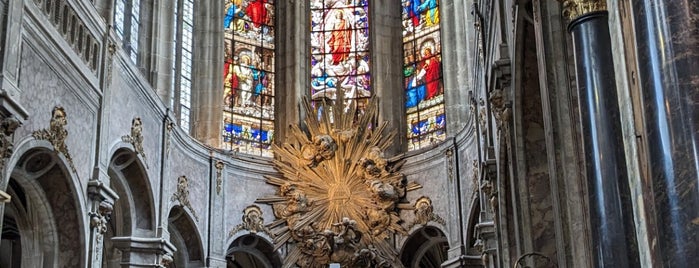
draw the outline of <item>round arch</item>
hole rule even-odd
[[[429,225],[418,229],[411,234],[404,244],[400,255],[400,259],[404,267],[417,268],[437,268],[448,259],[447,252],[449,247],[448,240],[444,233],[439,228]]]
[[[2,230],[14,235],[14,240],[20,245],[12,254],[20,257],[9,257],[20,262],[20,267],[42,267],[46,266],[77,267],[85,266],[87,261],[87,234],[85,209],[85,198],[82,183],[63,154],[57,153],[48,141],[26,137],[17,142],[13,155],[8,159],[1,185],[15,201],[7,205],[3,215],[3,222],[11,223]]]
[[[192,216],[184,207],[177,205],[171,208],[168,214],[168,230],[170,234],[170,241],[177,249],[173,257],[173,261],[170,267],[180,267],[203,266],[204,262],[204,254],[201,236],[197,228]]]
[[[266,238],[250,233],[238,237],[231,243],[226,253],[227,267],[230,268],[240,268],[244,267],[257,268],[266,268],[281,267],[282,263],[281,257],[278,253],[274,251],[274,246]]]

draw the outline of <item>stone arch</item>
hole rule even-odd
[[[81,184],[76,174],[72,170],[68,161],[62,154],[55,152],[52,145],[46,141],[38,140],[28,137],[16,143],[15,153],[8,159],[4,179],[4,186],[13,201],[6,205],[2,220],[9,223],[3,230],[19,246],[13,249],[12,264],[2,263],[2,266],[17,267],[82,267],[86,265],[87,255],[85,201]],[[7,254],[2,254],[4,259]]]
[[[202,266],[204,263],[204,253],[202,243],[201,235],[198,230],[191,214],[188,213],[184,207],[178,205],[171,208],[168,214],[168,229],[170,236],[170,242],[174,245],[177,250],[174,255],[172,264],[168,267],[183,267]]]
[[[226,253],[227,268],[240,268],[244,267],[257,268],[264,268],[281,267],[282,263],[281,255],[274,251],[274,246],[264,237],[252,233],[248,233],[240,236],[233,240]]]
[[[111,155],[107,173],[110,178],[110,188],[114,190],[120,198],[115,202],[104,240],[103,259],[103,267],[120,267],[120,263],[124,261],[123,252],[130,251],[128,243],[119,242],[115,243],[112,238],[123,241],[136,237],[152,237],[155,233],[155,211],[153,193],[143,160],[128,144],[120,142],[110,150]]]
[[[448,260],[447,252],[449,247],[448,240],[444,233],[439,228],[432,226],[425,226],[414,231],[408,238],[404,244],[399,257],[404,267],[417,268],[434,268],[441,267],[441,264]]]

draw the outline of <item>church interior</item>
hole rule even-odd
[[[18,0],[0,1],[0,267],[151,267],[304,268],[347,267],[427,268],[586,267],[697,267],[699,258],[699,3],[687,0]]]

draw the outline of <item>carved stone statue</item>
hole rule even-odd
[[[4,168],[5,160],[6,158],[10,157],[13,152],[12,136],[18,127],[21,126],[21,122],[17,118],[13,117],[8,117],[1,120],[0,123],[0,170]]]

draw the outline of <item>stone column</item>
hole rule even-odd
[[[115,192],[98,180],[93,180],[88,183],[88,194],[90,205],[89,218],[90,233],[89,258],[88,267],[102,267],[102,263],[104,243],[104,235],[107,231],[107,225],[112,213],[114,203],[118,198]]]
[[[581,113],[583,142],[588,182],[592,244],[594,246],[593,255],[596,267],[637,267],[636,244],[628,239],[634,238],[631,218],[624,214],[625,201],[628,197],[628,182],[619,113],[619,109],[612,56],[607,14],[605,0],[562,0],[564,9],[563,15],[570,20],[568,30],[572,35],[575,57],[576,74]]]
[[[472,45],[475,32],[473,16],[470,11],[473,1],[441,1],[439,10],[440,14],[440,20],[442,47],[442,68],[444,85],[445,107],[447,124],[446,128],[449,135],[454,136],[465,127],[469,112],[469,93],[472,89],[473,79],[472,71],[469,64],[476,55],[472,55],[473,48]]]
[[[281,143],[285,141],[281,138],[288,136],[288,125],[296,125],[305,118],[304,110],[301,104],[302,98],[306,95],[309,99],[310,81],[310,43],[309,39],[310,19],[309,1],[275,1],[277,8],[275,47],[276,51],[276,73],[277,79],[275,83],[275,143]]]
[[[192,75],[192,100],[190,130],[193,137],[206,144],[216,147],[220,145],[223,121],[223,75],[222,71],[224,58],[223,26],[223,0],[201,0],[194,2],[194,35]]]
[[[638,82],[641,88],[648,155],[647,159],[653,192],[656,218],[648,220],[655,221],[658,232],[654,240],[658,243],[656,248],[662,258],[662,267],[689,267],[699,263],[699,190],[699,120],[699,26],[699,6],[695,1],[679,0],[668,1],[650,0],[632,0],[632,5],[636,39],[638,63]]]
[[[174,37],[174,27],[176,19],[174,16],[177,1],[165,0],[155,0],[153,1],[146,1],[152,6],[150,24],[145,24],[149,28],[148,32],[151,33],[146,37],[149,53],[144,58],[144,64],[147,68],[148,78],[153,88],[164,103],[169,107],[174,73],[172,69],[174,57],[173,53]]]
[[[387,121],[389,130],[396,130],[398,134],[391,147],[387,149],[385,153],[390,156],[405,151],[407,147],[407,137],[405,133],[407,126],[405,118],[405,102],[402,75],[403,58],[401,12],[401,2],[396,0],[388,1],[371,1],[370,6],[370,32],[371,40],[370,45],[371,57],[372,91],[379,99],[379,122]]]

